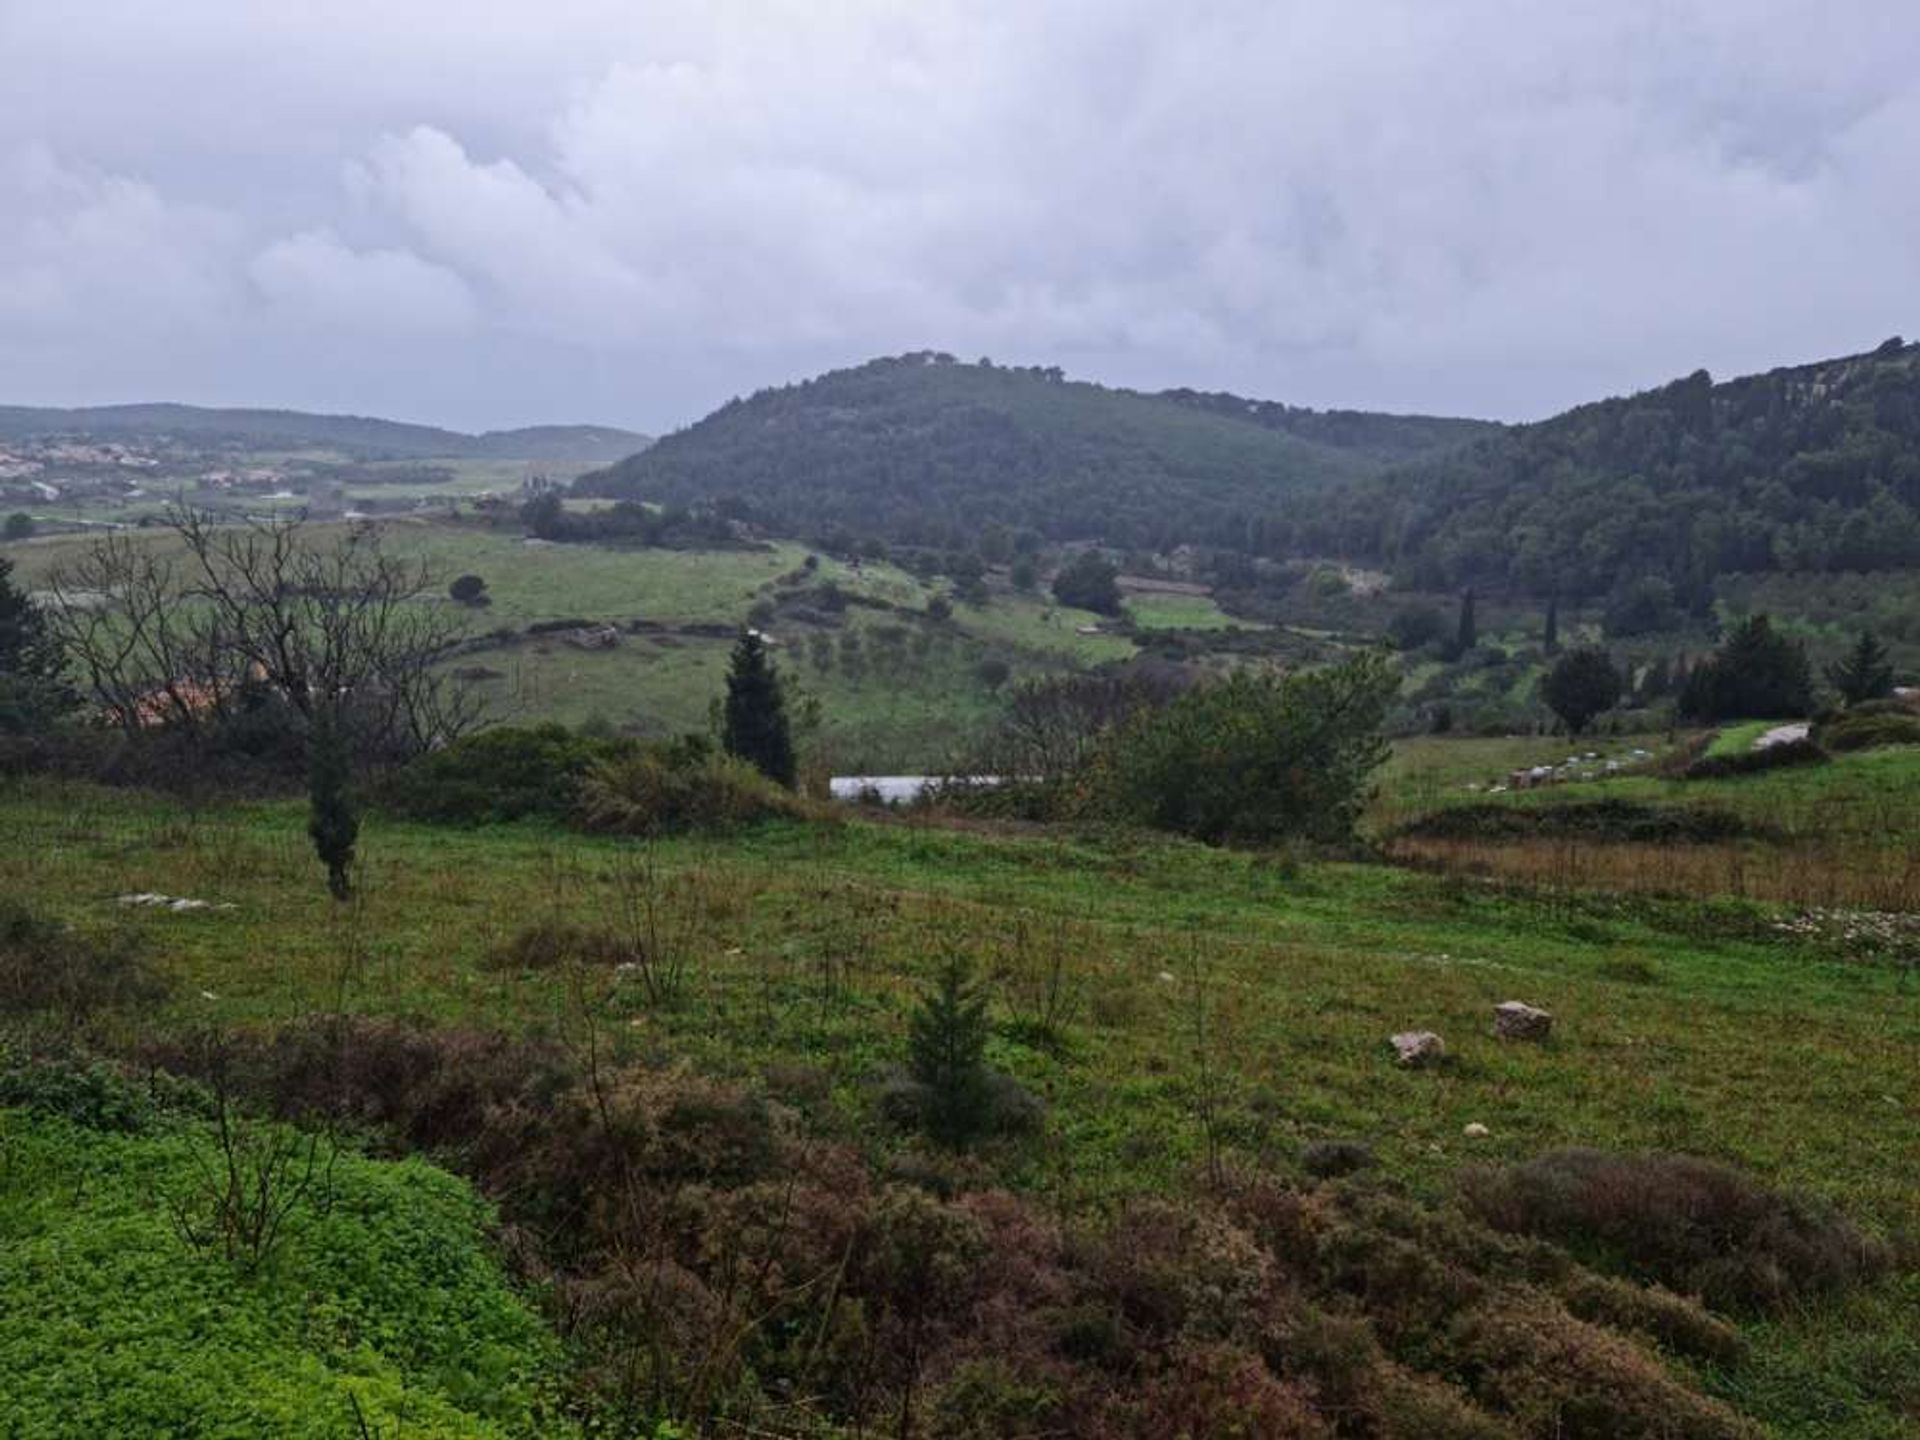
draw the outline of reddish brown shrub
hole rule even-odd
[[[1565,1149],[1517,1166],[1471,1172],[1464,1179],[1464,1192],[1477,1211],[1498,1229],[1552,1238],[1577,1250],[1724,1307],[1775,1308],[1796,1297],[1840,1291],[1882,1273],[1889,1263],[1889,1250],[1829,1209],[1807,1198],[1772,1189],[1730,1167],[1697,1157],[1664,1153],[1619,1154]]]
[[[1462,1314],[1448,1336],[1448,1360],[1481,1405],[1511,1418],[1525,1435],[1560,1440],[1757,1440],[1762,1432],[1726,1407],[1682,1386],[1654,1359],[1618,1335],[1575,1318],[1537,1296],[1506,1292]]]

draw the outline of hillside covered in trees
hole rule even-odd
[[[1097,540],[1137,548],[1162,548],[1193,540],[1239,545],[1249,515],[1264,513],[1299,494],[1366,477],[1390,462],[1463,439],[1486,427],[1470,422],[1304,410],[1191,392],[1154,396],[1066,380],[1059,370],[958,363],[944,354],[920,353],[877,360],[737,401],[578,486],[585,493],[679,503],[735,499],[766,527],[815,537],[840,532],[918,545],[967,546],[989,522],[1054,540]]]
[[[1319,514],[1273,538],[1296,548],[1367,556],[1390,564],[1408,584],[1424,588],[1479,586],[1520,595],[1600,598],[1652,577],[1668,583],[1684,601],[1702,602],[1720,575],[1774,572],[1879,572],[1920,566],[1920,348],[1894,339],[1869,353],[1715,383],[1704,370],[1645,393],[1586,405],[1544,422],[1498,431],[1458,450],[1402,467],[1329,497]]]
[[[1920,347],[1891,340],[1873,352],[1716,383],[1703,371],[1644,393],[1592,403],[1536,424],[1506,427],[1477,421],[1307,409],[1185,389],[1153,395],[1066,381],[1058,370],[961,364],[932,353],[885,359],[730,403],[701,422],[582,482],[587,493],[681,503],[733,500],[736,512],[788,533],[965,548],[989,525],[1146,551],[1188,544],[1253,558],[1337,557],[1389,568],[1405,586],[1429,591],[1472,586],[1517,597],[1601,600],[1656,580],[1687,610],[1704,606],[1720,576],[1776,573],[1871,573],[1920,567]]]

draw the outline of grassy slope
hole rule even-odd
[[[1007,661],[1015,677],[1130,657],[1136,646],[1120,635],[1078,633],[1101,618],[1001,586],[986,607],[956,606],[951,620],[936,627],[924,619],[924,608],[938,589],[893,566],[869,563],[859,570],[823,558],[814,577],[911,614],[850,607],[845,622],[868,646],[875,626],[893,624],[928,633],[928,646],[906,645],[891,664],[816,665],[806,644],[810,626],[798,622],[773,624],[782,663],[822,706],[821,752],[844,769],[917,771],[944,765],[991,720],[998,704],[975,670],[989,656]],[[710,552],[535,544],[469,523],[407,519],[388,525],[390,546],[424,561],[443,582],[470,571],[487,579],[491,605],[462,617],[471,635],[552,620],[647,621],[671,627],[740,624],[755,601],[773,596],[775,580],[796,572],[808,552],[798,545]],[[723,690],[728,638],[677,634],[631,636],[612,651],[580,650],[556,638],[534,638],[463,652],[457,663],[501,672],[484,690],[499,720],[604,720],[661,735],[705,727],[710,701]],[[91,542],[85,536],[61,536],[5,547],[21,583],[34,588]],[[173,542],[156,534],[150,543],[167,548]]]
[[[660,845],[654,857],[695,892],[678,901],[692,979],[680,1005],[655,1010],[610,977],[592,1004],[616,1046],[751,1077],[772,1060],[822,1067],[833,1080],[840,1125],[861,1126],[871,1074],[900,1053],[911,999],[949,946],[970,953],[994,976],[1007,1019],[1051,935],[1063,945],[1077,1006],[1065,1052],[1030,1048],[1004,1028],[994,1057],[1050,1101],[1054,1139],[1014,1162],[1019,1181],[1073,1209],[1174,1182],[1198,1160],[1189,982],[1197,960],[1217,1030],[1230,1146],[1270,1163],[1317,1136],[1366,1135],[1392,1172],[1432,1192],[1465,1163],[1569,1144],[1678,1148],[1718,1155],[1837,1200],[1872,1224],[1913,1225],[1920,1001],[1885,970],[1831,963],[1731,914],[1684,907],[1542,904],[1384,868],[1314,864],[1299,871],[1183,844],[979,835],[854,823]],[[0,889],[38,896],[76,920],[145,929],[177,982],[176,999],[142,1024],[281,1021],[329,1003],[356,934],[373,942],[348,991],[354,1007],[536,1029],[566,1023],[569,1005],[559,976],[490,969],[487,951],[539,914],[613,923],[630,848],[532,828],[457,833],[375,821],[365,830],[365,902],[349,914],[325,900],[295,806],[269,804],[192,812],[130,795],[38,785],[0,792],[0,824],[26,841],[0,854]],[[1799,1423],[1914,1353],[1920,1325],[1910,1284],[1787,1322],[1762,1334],[1755,1362],[1724,1382],[1798,1435],[1896,1435],[1898,1422],[1869,1406],[1845,1427]],[[1498,1045],[1486,1035],[1491,1004],[1514,996],[1550,1006],[1562,1019],[1556,1042],[1541,1049]],[[1459,1057],[1448,1072],[1410,1075],[1391,1066],[1383,1037],[1411,1026],[1439,1029]],[[108,898],[133,887],[233,902],[233,912],[125,915]],[[1489,1125],[1489,1139],[1462,1139],[1468,1121]]]
[[[537,1419],[541,1375],[558,1357],[534,1313],[508,1289],[482,1237],[488,1214],[464,1183],[421,1162],[383,1163],[342,1155],[330,1174],[330,1209],[297,1208],[266,1268],[249,1276],[217,1253],[188,1248],[161,1199],[198,1194],[200,1156],[215,1154],[205,1125],[185,1123],[140,1135],[106,1134],[21,1110],[0,1111],[0,1294],[6,1298],[0,1343],[6,1433],[52,1436],[158,1435],[330,1437],[401,1432],[426,1439],[563,1433],[550,1416]],[[368,1430],[356,1430],[355,1405]]]

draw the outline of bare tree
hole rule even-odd
[[[456,737],[480,719],[475,695],[448,676],[438,663],[463,629],[463,616],[438,603],[440,591],[425,563],[391,553],[380,528],[366,523],[318,536],[297,519],[219,523],[207,513],[182,506],[168,513],[160,540],[117,534],[97,542],[78,562],[53,578],[52,622],[101,708],[131,735],[160,723],[199,735],[262,695],[290,709],[303,733],[336,725],[360,765],[396,760]]]

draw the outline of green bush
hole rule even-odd
[[[471,735],[413,761],[390,783],[387,801],[404,816],[437,822],[472,825],[509,821],[532,816],[564,819],[574,810],[581,778],[592,765],[633,751],[633,742],[586,738],[556,723],[523,728],[501,727]]]
[[[806,816],[805,803],[744,760],[692,747],[661,746],[596,762],[581,776],[575,820],[591,832],[644,835],[699,829],[724,829],[774,818]]]
[[[1370,652],[1342,664],[1297,674],[1245,671],[1189,690],[1161,709],[1140,713],[1118,730],[1095,758],[1095,801],[1120,819],[1215,842],[1264,842],[1292,836],[1333,843],[1347,841],[1370,794],[1370,776],[1388,755],[1381,729],[1400,679],[1382,653]]]
[[[1903,709],[1864,714],[1865,707],[1859,707],[1817,728],[1815,737],[1821,747],[1836,752],[1848,752],[1902,745],[1920,745],[1920,716]]]
[[[1522,805],[1485,801],[1444,807],[1407,823],[1396,834],[1407,838],[1495,842],[1574,839],[1599,843],[1702,844],[1722,843],[1765,834],[1765,829],[1731,812],[1699,806],[1663,806],[1611,797],[1602,799],[1534,805]]]
[[[1681,778],[1690,780],[1731,778],[1777,770],[1825,763],[1830,758],[1823,748],[1808,738],[1774,744],[1760,749],[1720,755],[1706,755],[1688,765]]]

